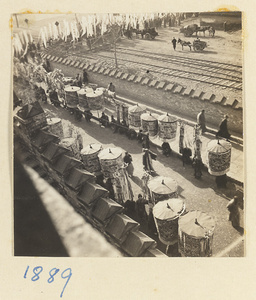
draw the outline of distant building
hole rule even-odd
[[[186,14],[186,18],[182,22],[182,26],[190,25],[192,24],[196,24],[199,26],[214,26],[215,29],[219,30],[223,30],[226,25],[226,30],[238,30],[242,28],[242,12],[238,11],[228,11],[226,12],[206,12],[190,14]],[[225,26],[224,25],[225,22]]]

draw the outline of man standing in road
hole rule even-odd
[[[228,119],[228,115],[225,115],[223,120],[221,122],[219,126],[219,130],[216,135],[217,139],[218,137],[222,137],[228,139],[229,139],[231,135],[230,134],[228,131],[227,123]]]
[[[205,119],[205,110],[202,110],[197,116],[197,123],[200,127],[200,128],[202,131],[203,134],[206,130]]]
[[[175,37],[173,37],[172,42],[174,51],[175,50],[176,50],[177,39],[176,41]]]
[[[229,212],[229,221],[231,221],[233,227],[235,228],[239,228],[240,224],[240,218],[238,202],[238,198],[237,196],[233,196],[235,197],[228,203],[227,208]]]
[[[109,97],[114,98],[115,98],[115,87],[113,83],[111,81],[106,90]]]

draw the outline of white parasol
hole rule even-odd
[[[91,144],[87,146],[83,149],[82,148],[81,154],[86,155],[94,154],[95,153],[101,150],[102,149],[102,145],[100,144],[94,143],[92,144]]]
[[[177,182],[173,179],[169,177],[158,176],[153,178],[148,182],[148,188],[153,192],[157,194],[170,194],[176,192],[177,192]]]
[[[99,155],[98,155],[100,160],[113,160],[117,159],[121,154],[122,156],[122,149],[117,147],[113,148],[112,148],[109,147],[101,151]]]
[[[138,113],[146,111],[146,106],[144,105],[139,104],[132,106],[128,108],[129,113]]]
[[[185,208],[184,201],[180,198],[172,198],[167,200],[158,202],[154,207],[153,210],[154,217],[160,220],[169,220],[174,219],[181,215],[184,212]]]
[[[215,227],[215,222],[213,218],[207,214],[203,212],[197,211],[191,211],[179,218],[179,230],[192,237],[200,239],[201,238],[205,238],[206,236],[210,236],[213,234]]]

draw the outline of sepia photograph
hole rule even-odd
[[[194,12],[186,12],[185,6],[183,11],[170,11],[127,13],[26,13],[12,13],[12,76],[13,190],[13,256],[52,257],[90,257],[180,259],[187,257],[194,258],[246,257],[246,216],[244,190],[244,119],[243,12],[238,10]]]

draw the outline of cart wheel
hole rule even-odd
[[[193,47],[194,51],[198,51],[196,52],[201,51],[201,49],[200,45],[194,45]]]
[[[149,33],[146,33],[145,35],[145,39],[150,40],[150,38],[151,38]]]

